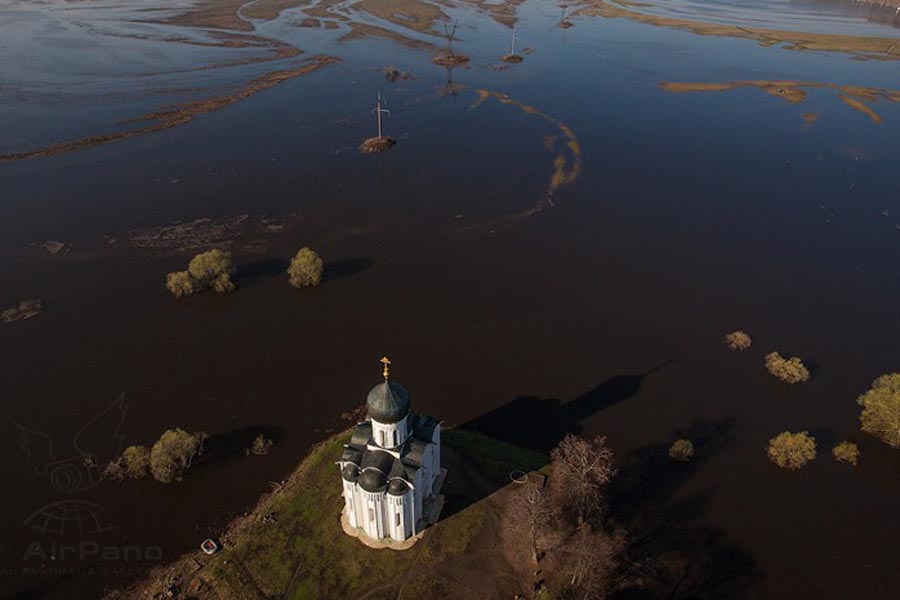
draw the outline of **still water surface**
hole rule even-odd
[[[842,100],[840,86],[900,90],[898,62],[837,52],[800,51],[627,20],[569,16],[575,27],[561,30],[558,5],[534,0],[518,8],[518,48],[533,48],[522,64],[503,67],[511,30],[485,14],[464,6],[446,10],[461,21],[459,46],[473,61],[450,72],[430,62],[430,51],[377,39],[337,41],[344,30],[300,28],[297,8],[256,26],[256,34],[305,50],[300,59],[200,69],[261,55],[255,48],[224,48],[165,41],[173,35],[207,41],[203,28],[137,23],[133,8],[112,3],[0,3],[0,153],[21,152],[123,128],[121,123],[175,102],[217,96],[267,72],[321,52],[343,61],[273,87],[178,127],[57,156],[0,162],[0,303],[4,308],[31,297],[44,299],[47,312],[29,321],[0,325],[3,509],[3,593],[39,598],[84,598],[199,544],[288,473],[309,446],[343,425],[338,415],[362,403],[387,352],[418,409],[456,426],[500,409],[511,432],[539,431],[527,414],[501,410],[523,396],[567,401],[625,375],[638,384],[579,423],[582,432],[607,434],[623,465],[689,431],[715,431],[713,450],[661,500],[693,508],[675,524],[690,542],[706,597],[805,598],[895,598],[900,592],[897,551],[900,454],[858,432],[856,397],[880,374],[900,368],[898,245],[900,241],[900,105],[884,95],[865,102],[877,119]],[[762,27],[895,37],[896,27],[841,4],[729,1],[658,3],[640,12]],[[99,482],[78,457],[149,442],[174,425],[218,435],[218,454],[177,484]],[[216,226],[199,243],[231,248],[239,269],[237,293],[174,301],[163,288],[164,273],[182,268],[195,249],[154,229],[199,219]],[[785,430],[808,430],[819,439],[820,458],[799,473],[784,473],[766,461],[766,440]],[[333,275],[318,290],[298,292],[287,287],[282,264],[302,245],[314,246],[332,266]],[[141,552],[139,560],[52,562],[39,554],[76,538]],[[787,390],[764,373],[762,356],[773,349],[802,357],[815,368],[811,382]],[[354,147],[373,132],[372,104],[379,91],[388,101],[387,131],[400,143],[382,156],[360,156]],[[659,84],[745,82],[802,82],[805,95],[798,103],[753,84],[729,90],[673,93]],[[832,462],[829,447],[844,437],[860,444],[863,455],[857,470]],[[261,430],[280,442],[267,457],[243,456],[243,443]],[[755,343],[747,353],[729,353],[720,338],[735,328],[750,331]],[[439,46],[442,40],[370,18],[371,22]],[[389,84],[380,71],[390,64],[414,76]],[[49,239],[67,244],[56,256],[39,246]],[[562,183],[554,186],[555,160],[562,159]],[[740,557],[741,573],[729,571],[730,557]]]

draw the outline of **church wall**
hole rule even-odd
[[[417,469],[415,477],[415,482],[413,510],[413,522],[417,522],[423,513],[424,480],[423,476],[425,469]]]
[[[345,510],[350,526],[355,528],[359,527],[358,514],[358,500],[356,492],[357,486],[353,483],[347,481],[342,478],[343,484],[343,493],[345,501]]]
[[[434,461],[433,465],[434,469],[434,477],[437,478],[440,473],[441,465],[441,427],[439,423],[435,428],[432,439],[434,446]]]
[[[386,536],[385,531],[385,522],[384,493],[370,493],[360,489],[364,502],[364,511],[362,516],[363,528],[368,536],[376,539],[380,539]]]
[[[396,541],[403,541],[413,534],[411,523],[412,523],[412,512],[411,508],[412,498],[412,490],[410,490],[405,494],[401,496],[386,495],[389,500],[388,505],[388,529],[391,538]]]
[[[408,435],[407,426],[408,417],[404,417],[401,421],[393,424],[385,424],[371,419],[373,437],[375,444],[383,448],[395,448],[402,444],[406,439]]]

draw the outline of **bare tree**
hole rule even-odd
[[[540,557],[541,549],[550,543],[552,529],[551,522],[553,518],[553,508],[547,495],[541,488],[529,484],[518,489],[510,495],[510,503],[505,515],[504,529],[515,546],[527,545],[532,563],[536,565]]]
[[[593,531],[591,527],[587,526],[576,531],[565,546],[560,567],[566,577],[569,590],[574,597],[595,600],[600,600],[606,597],[615,583],[619,562],[618,557],[625,547],[625,535],[619,531],[608,533],[602,530]]]
[[[551,453],[554,491],[559,496],[559,503],[563,510],[572,512],[580,525],[587,521],[596,520],[602,517],[605,505],[605,487],[616,474],[613,451],[609,447],[605,436],[596,436],[590,441],[568,433]]]

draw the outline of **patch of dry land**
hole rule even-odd
[[[443,432],[443,464],[449,472],[442,490],[447,499],[442,519],[424,532],[423,538],[407,550],[371,549],[341,531],[342,504],[340,474],[335,466],[350,432],[341,433],[314,448],[290,477],[273,492],[262,497],[254,509],[231,523],[219,538],[223,549],[211,557],[197,550],[154,572],[131,588],[108,593],[106,600],[153,600],[160,598],[204,600],[261,600],[266,598],[319,599],[368,598],[512,598],[522,591],[519,577],[498,547],[500,514],[504,509],[511,470],[535,471],[547,465],[547,457],[463,430],[450,429]]]
[[[711,23],[702,21],[648,14],[640,12],[641,3],[628,0],[619,0],[614,4],[605,0],[590,0],[590,4],[576,11],[575,15],[594,16],[609,18],[624,18],[652,25],[686,30],[698,35],[752,39],[765,46],[783,44],[786,49],[800,51],[824,51],[849,53],[861,58],[897,59],[900,46],[895,39],[889,38],[791,31],[762,28],[758,27]]]
[[[382,38],[414,49],[425,50],[432,52],[437,52],[441,49],[434,44],[414,38],[402,35],[394,31],[376,26],[362,23],[353,22],[349,24],[350,31],[341,37],[341,41],[347,41],[356,39],[371,38]]]
[[[206,99],[172,105],[129,121],[150,123],[142,127],[121,131],[99,134],[67,142],[60,143],[29,151],[0,155],[0,161],[9,161],[58,155],[160,131],[186,124],[203,115],[223,109],[261,91],[274,87],[284,82],[313,72],[323,67],[339,62],[338,58],[325,55],[318,55],[309,58],[292,68],[274,71],[259,76],[230,93]]]
[[[0,314],[0,321],[7,323],[30,319],[40,314],[43,310],[43,302],[37,298],[33,300],[26,300],[21,302],[15,307],[4,310]]]
[[[194,7],[174,16],[154,22],[165,24],[190,27],[222,29],[241,31],[254,31],[254,26],[247,19],[271,20],[276,18],[283,10],[301,5],[302,0],[258,0],[252,3],[245,0],[203,0]]]
[[[366,139],[360,144],[359,149],[361,153],[368,154],[382,152],[386,151],[396,145],[396,140],[393,138],[385,136],[375,137]]]
[[[825,83],[794,81],[760,80],[744,80],[731,82],[663,82],[659,84],[664,90],[674,93],[712,92],[729,91],[742,88],[755,88],[775,97],[780,98],[792,104],[798,104],[807,100],[809,89],[820,89],[833,90],[846,105],[869,117],[873,123],[880,124],[884,119],[868,104],[882,101],[900,103],[900,91],[876,88]],[[803,118],[810,125],[817,117],[811,118],[807,112]]]
[[[354,5],[355,9],[366,12],[378,18],[421,33],[435,34],[436,23],[447,20],[447,15],[435,4],[413,0],[361,0]]]

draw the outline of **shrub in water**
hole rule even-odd
[[[801,468],[816,457],[816,441],[806,431],[794,433],[785,431],[770,440],[767,451],[769,459],[781,468],[792,470],[796,470]]]
[[[222,293],[231,292],[235,287],[231,279],[234,270],[232,257],[229,252],[214,249],[195,256],[190,262],[186,271],[173,272],[167,275],[166,288],[177,297],[187,296],[210,289]]]
[[[742,351],[751,347],[752,343],[752,339],[750,335],[743,331],[735,331],[725,335],[725,343],[730,349]]]
[[[900,373],[895,372],[878,377],[867,392],[860,396],[857,401],[863,408],[860,417],[862,431],[875,436],[891,446],[900,449]]]
[[[316,286],[320,284],[323,271],[323,262],[317,253],[308,247],[301,248],[291,261],[287,271],[289,278],[289,282],[292,286],[297,288],[309,286]]]
[[[794,357],[787,359],[783,357],[776,351],[765,356],[765,365],[770,374],[771,374],[783,382],[790,384],[794,384],[810,380],[810,373],[800,358]]]
[[[687,439],[678,439],[669,447],[668,454],[670,459],[681,462],[686,462],[690,461],[694,454],[694,447],[692,442]]]
[[[857,445],[848,441],[844,441],[836,445],[832,450],[832,454],[837,461],[847,463],[857,467],[860,453]]]

